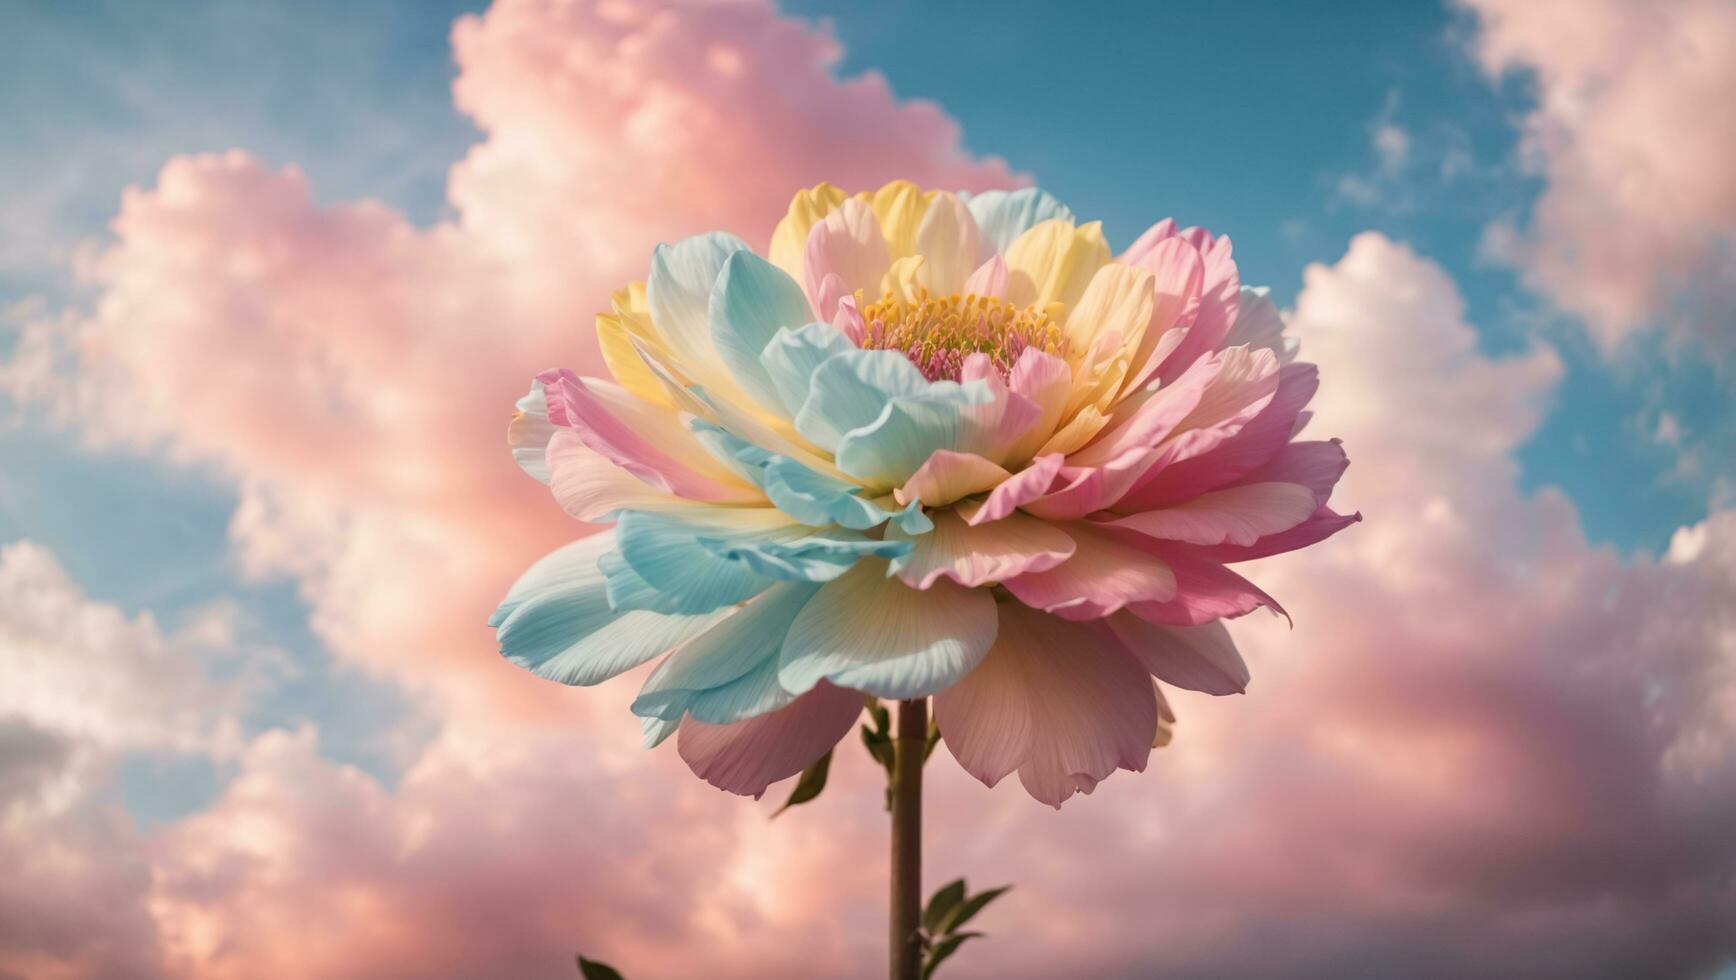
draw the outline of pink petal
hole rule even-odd
[[[1249,546],[1221,545],[1196,550],[1198,556],[1214,562],[1225,563],[1244,561],[1297,550],[1322,541],[1349,526],[1362,520],[1360,512],[1347,515],[1340,515],[1323,506],[1306,521],[1289,530],[1265,537]]]
[[[1143,619],[1162,624],[1186,626],[1198,625],[1218,619],[1238,617],[1264,605],[1283,615],[1288,615],[1277,602],[1248,580],[1185,546],[1148,546],[1149,550],[1161,557],[1174,575],[1175,595],[1167,600],[1130,603],[1127,610]]]
[[[1135,264],[1148,256],[1158,244],[1176,236],[1177,225],[1173,218],[1165,218],[1150,227],[1138,237],[1130,247],[1117,260],[1126,264]]]
[[[1017,767],[1022,784],[1035,799],[1056,807],[1076,792],[1088,792],[1118,768],[1143,770],[1157,729],[1157,707],[1152,685],[1141,667],[1102,624],[1073,624],[1012,604],[1003,604],[997,642],[976,670],[936,697],[936,723],[947,746],[964,769],[991,786]]]
[[[889,540],[909,540],[914,547],[909,555],[892,563],[899,578],[914,589],[928,589],[942,577],[972,588],[1059,566],[1075,552],[1075,542],[1063,529],[1016,512],[1003,519],[978,526],[970,525],[952,510],[933,514],[934,529],[929,533],[915,536],[905,534],[895,524],[886,532]]]
[[[1102,466],[1086,467],[1065,467],[1060,472],[1062,487],[1022,505],[1025,511],[1049,520],[1075,520],[1112,506],[1124,496],[1148,470],[1163,463],[1174,450],[1133,448]]]
[[[1075,543],[1074,555],[1059,565],[1046,571],[1035,571],[1004,580],[1002,584],[1024,604],[1070,620],[1098,619],[1112,614],[1131,604],[1169,601],[1177,595],[1177,580],[1166,561],[1127,536],[1083,523],[1066,524],[1065,530]]]
[[[721,503],[763,503],[763,495],[715,462],[694,439],[675,414],[643,402],[619,386],[594,379],[582,379],[568,371],[550,371],[538,377],[545,385],[551,423],[574,430],[589,448],[650,485],[690,500]],[[670,456],[665,449],[683,453],[682,461]]]
[[[1272,459],[1291,439],[1303,410],[1318,389],[1318,368],[1313,364],[1297,363],[1280,368],[1275,394],[1251,421],[1213,448],[1169,465],[1159,472],[1154,472],[1123,500],[1120,506],[1126,510],[1144,510],[1178,502],[1242,479]]]
[[[812,227],[806,244],[805,269],[808,295],[821,319],[830,321],[840,297],[862,289],[877,298],[885,274],[890,266],[890,255],[879,223],[871,206],[860,199],[851,198]],[[827,283],[828,276],[835,276],[838,282]]]
[[[1160,343],[1165,334],[1172,330],[1191,331],[1199,312],[1205,273],[1204,263],[1197,249],[1181,239],[1171,238],[1159,242],[1133,264],[1153,272],[1155,300],[1151,318],[1137,348],[1133,353],[1126,390],[1135,390],[1144,385],[1167,359],[1156,356],[1160,349],[1167,354],[1174,350]]]
[[[1182,424],[1194,415],[1206,393],[1216,380],[1223,367],[1216,356],[1201,360],[1182,377],[1154,392],[1141,392],[1125,400],[1117,407],[1111,422],[1088,445],[1069,455],[1068,464],[1075,466],[1091,466],[1100,465],[1133,449],[1153,448],[1177,431]]]
[[[832,319],[832,325],[847,337],[854,344],[860,346],[866,331],[865,323],[853,293],[837,297],[835,313]],[[827,284],[822,284],[823,294]],[[841,279],[837,288],[841,288]]]
[[[964,406],[961,410],[961,423],[957,449],[977,454],[997,463],[1005,463],[1020,440],[1037,424],[1043,414],[1043,409],[1030,399],[1010,390],[988,354],[975,353],[966,357],[961,367],[960,382],[978,382],[989,388],[993,396],[991,401]]]
[[[1179,376],[1197,359],[1219,349],[1235,321],[1240,301],[1240,278],[1232,256],[1231,242],[1228,236],[1215,238],[1200,229],[1190,229],[1179,236],[1197,246],[1204,262],[1204,283],[1197,315],[1182,343],[1167,357],[1156,375],[1165,382]]]
[[[1060,357],[1027,347],[1020,355],[1008,377],[1008,389],[1037,405],[1042,413],[1010,452],[1010,459],[1017,460],[1027,458],[1041,447],[1055,431],[1071,394],[1072,372],[1066,361]]]
[[[817,687],[778,710],[727,725],[712,725],[686,718],[679,724],[678,753],[695,774],[717,788],[758,799],[771,783],[793,776],[817,761],[851,730],[865,703],[861,693],[821,682]]]
[[[1287,445],[1267,463],[1237,484],[1241,485],[1272,481],[1303,485],[1311,490],[1317,506],[1326,504],[1333,489],[1350,463],[1339,439],[1322,441],[1293,442]]]
[[[557,502],[572,517],[585,522],[608,521],[623,509],[662,510],[692,507],[691,503],[656,488],[640,480],[588,447],[577,433],[569,429],[557,429],[551,438],[545,454],[546,465],[550,475],[549,486]]]
[[[1231,637],[1221,621],[1195,626],[1168,626],[1149,622],[1123,611],[1108,619],[1107,623],[1133,656],[1157,679],[1175,686],[1214,695],[1245,693],[1250,674]]]
[[[905,483],[893,492],[898,504],[907,505],[913,500],[920,500],[927,507],[941,507],[973,494],[989,490],[1012,476],[1003,468],[976,454],[943,450],[934,450],[930,456]]]
[[[1026,467],[995,487],[983,503],[966,515],[968,522],[975,525],[1002,519],[1023,505],[1047,492],[1062,466],[1063,458],[1058,454],[1049,454],[1035,459]]]
[[[964,294],[998,298],[1005,298],[1008,271],[1005,260],[997,254],[987,260],[968,277],[963,288]]]
[[[1210,492],[1171,507],[1137,513],[1107,522],[1109,526],[1123,528],[1148,537],[1199,545],[1251,545],[1263,537],[1294,528],[1310,517],[1318,505],[1315,493],[1310,487],[1288,482],[1261,482],[1240,485]]]

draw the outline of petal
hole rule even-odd
[[[544,385],[540,380],[533,380],[530,391],[516,403],[514,415],[508,427],[508,443],[515,461],[528,474],[546,485],[550,482],[550,474],[546,459],[548,445],[557,428],[549,421]]]
[[[806,245],[805,272],[808,294],[820,319],[829,320],[835,311],[837,296],[865,289],[876,295],[892,260],[878,220],[869,203],[853,198],[843,202],[839,207],[813,226]],[[822,295],[822,287],[829,274],[839,278],[838,286]]]
[[[1248,484],[1272,481],[1303,485],[1311,491],[1317,505],[1324,505],[1350,463],[1339,439],[1289,443],[1264,465],[1240,482]]]
[[[1136,239],[1117,260],[1131,265],[1144,262],[1158,244],[1176,237],[1177,225],[1173,218],[1165,218],[1151,226]]]
[[[842,333],[831,324],[813,323],[796,329],[780,331],[766,346],[760,357],[761,364],[787,412],[793,418],[808,398],[812,379],[821,364],[833,356],[855,350],[855,345]]]
[[[1093,438],[1091,443],[1069,456],[1068,463],[1075,466],[1093,466],[1102,465],[1130,450],[1155,448],[1178,431],[1195,412],[1220,369],[1218,358],[1207,358],[1177,380],[1152,392],[1142,392],[1119,403],[1110,423]]]
[[[1175,686],[1214,695],[1245,693],[1250,673],[1227,630],[1220,621],[1196,626],[1167,626],[1146,621],[1125,611],[1107,619],[1108,624],[1130,652],[1156,679]]]
[[[1142,512],[1110,521],[1107,525],[1126,529],[1148,537],[1199,545],[1251,545],[1263,537],[1291,529],[1309,518],[1318,506],[1315,493],[1309,487],[1287,482],[1261,482],[1240,485],[1203,494],[1191,500],[1166,508]]]
[[[976,665],[995,637],[995,601],[986,591],[966,589],[943,581],[926,590],[915,590],[886,575],[882,563],[867,560],[822,588],[797,617],[785,638],[780,659],[779,681],[791,692],[804,692],[823,680],[887,698],[904,699],[925,696],[947,687]]]
[[[965,516],[970,524],[976,525],[1003,519],[1020,507],[1045,494],[1052,485],[1063,464],[1063,457],[1056,455],[1038,456],[1025,468],[995,487],[981,506],[970,510]]]
[[[1137,345],[1153,315],[1153,274],[1146,269],[1111,263],[1097,270],[1084,290],[1077,304],[1068,313],[1064,328],[1070,349],[1084,351],[1091,350],[1100,336],[1112,333],[1118,334],[1124,344],[1130,347]]]
[[[1265,537],[1249,546],[1221,545],[1197,550],[1198,556],[1209,561],[1224,563],[1245,561],[1301,549],[1322,541],[1349,526],[1362,520],[1361,514],[1340,515],[1325,507],[1320,507],[1309,519],[1289,530]]]
[[[1059,474],[1059,488],[1025,504],[1024,511],[1051,521],[1074,520],[1114,506],[1146,471],[1162,462],[1167,455],[1165,450],[1133,449],[1102,466],[1078,468],[1066,467]]]
[[[657,594],[661,601],[655,607],[662,612],[701,613],[746,600],[770,587],[775,580],[753,570],[748,564],[717,555],[717,540],[791,540],[807,536],[812,531],[772,508],[708,509],[701,512],[665,513],[630,511],[622,514],[614,534],[623,565]],[[621,606],[620,591],[631,583],[611,575],[611,599]],[[713,539],[709,547],[700,538]]]
[[[1226,236],[1214,238],[1200,229],[1190,229],[1179,236],[1190,241],[1199,249],[1204,266],[1204,278],[1198,311],[1180,344],[1165,358],[1156,375],[1166,381],[1181,374],[1197,359],[1224,347],[1225,338],[1237,316],[1240,290],[1239,275],[1231,254],[1231,240]]]
[[[975,382],[988,390],[990,400],[964,408],[961,417],[962,425],[956,447],[959,451],[973,453],[998,464],[1010,458],[1014,449],[1032,428],[1038,424],[1045,411],[1033,401],[1009,389],[1005,380],[988,355],[980,352],[966,356],[960,370],[960,382],[967,385]]]
[[[1291,439],[1301,412],[1318,388],[1318,370],[1313,364],[1291,364],[1279,369],[1276,391],[1269,402],[1245,425],[1210,449],[1172,463],[1145,479],[1119,505],[1125,510],[1144,510],[1179,502],[1247,477],[1276,456]],[[1183,384],[1191,372],[1175,384]]]
[[[1248,580],[1217,563],[1191,553],[1183,546],[1149,548],[1154,553],[1160,555],[1175,575],[1175,595],[1168,600],[1132,603],[1127,609],[1141,618],[1158,623],[1183,626],[1200,625],[1220,618],[1234,618],[1248,613],[1261,606],[1266,606],[1283,615],[1282,606]]]
[[[968,207],[955,194],[940,192],[929,204],[916,231],[914,248],[925,260],[918,274],[918,281],[933,293],[944,296],[963,290],[967,279],[979,266],[985,256],[982,235]]]
[[[593,685],[642,664],[735,613],[733,608],[697,615],[666,615],[642,610],[618,611],[611,609],[599,560],[612,543],[610,534],[599,534],[563,547],[537,562],[516,582],[492,618],[503,657],[543,678],[574,685]]]
[[[929,197],[914,183],[908,180],[892,180],[877,190],[872,197],[872,207],[884,235],[891,258],[895,261],[917,253],[915,244],[920,225],[930,205]]]
[[[1004,258],[997,254],[989,258],[970,275],[963,285],[962,292],[967,295],[975,295],[985,297],[1004,298],[1008,271]]]
[[[677,743],[679,754],[697,776],[721,790],[759,798],[771,783],[796,775],[833,748],[853,727],[865,704],[862,694],[823,683],[781,709],[728,725],[712,725],[690,719],[681,721]]]
[[[892,397],[876,420],[846,433],[836,445],[836,463],[842,472],[872,487],[891,488],[906,482],[936,451],[959,445],[967,429],[964,413],[970,406],[988,404],[993,395],[980,381],[963,384],[944,380],[931,382],[919,393]]]
[[[647,404],[616,385],[596,379],[582,379],[568,372],[551,372],[543,375],[551,422],[573,429],[588,447],[650,485],[690,500],[721,503],[753,503],[763,495],[708,455],[672,412]]]
[[[1132,603],[1168,601],[1176,595],[1177,581],[1167,562],[1119,536],[1086,524],[1076,523],[1065,525],[1066,533],[1075,540],[1076,550],[1070,558],[1050,570],[1030,572],[1004,581],[1003,585],[1026,605],[1072,620],[1098,619],[1112,614]]]
[[[1024,188],[1015,191],[993,190],[973,195],[968,202],[968,206],[987,244],[997,252],[1005,252],[1018,237],[1039,223],[1053,219],[1073,220],[1073,213],[1053,196],[1038,188]]]
[[[915,499],[928,507],[942,507],[970,495],[989,490],[1011,476],[1005,469],[978,455],[937,449],[895,493],[895,500],[904,505]]]
[[[934,514],[932,533],[920,536],[906,535],[894,527],[887,532],[887,540],[909,540],[914,546],[907,556],[893,560],[892,566],[899,578],[913,589],[929,589],[942,577],[968,587],[979,587],[1027,573],[1051,569],[1068,559],[1075,551],[1074,541],[1065,531],[1046,522],[1017,513],[997,521],[975,526],[967,524],[956,512],[944,511]]]
[[[692,711],[696,695],[727,686],[770,662],[775,672],[777,645],[795,616],[820,587],[805,583],[784,583],[771,588],[735,613],[679,647],[651,673],[631,707],[634,714],[678,721],[685,712],[711,724],[727,724],[751,715],[714,710]],[[727,707],[742,711],[753,705],[772,710],[793,699],[792,694],[768,706],[743,700],[720,703],[714,698],[705,707],[716,709]]]
[[[1006,461],[1009,465],[1029,459],[1053,434],[1066,407],[1071,389],[1071,370],[1066,361],[1059,357],[1033,348],[1027,348],[1019,357],[1008,377],[1008,390],[1031,401],[1042,411],[1039,416],[1007,452]]]
[[[927,390],[929,383],[915,366],[900,353],[886,350],[851,350],[829,357],[809,374],[808,396],[794,417],[797,431],[816,444],[834,451],[845,434],[873,423],[882,415],[892,398],[902,395],[914,395]]]
[[[1188,331],[1197,317],[1204,280],[1204,263],[1197,250],[1183,239],[1169,238],[1157,244],[1136,263],[1153,272],[1155,300],[1150,321],[1134,350],[1131,360],[1133,367],[1126,384],[1127,390],[1134,390],[1146,384],[1182,338],[1170,331]]]
[[[777,387],[760,359],[767,346],[782,330],[799,328],[815,319],[807,299],[800,286],[780,269],[750,251],[741,249],[728,257],[708,303],[711,337],[720,359],[741,387],[760,404],[777,412],[787,412]]]
[[[936,698],[936,723],[943,740],[964,769],[991,786],[1015,767],[1030,795],[1056,808],[1076,791],[1088,792],[1117,768],[1143,769],[1157,730],[1157,706],[1151,682],[1144,671],[1101,624],[1075,625],[1013,604],[1001,604],[1002,627],[995,645],[975,671]]]
[[[1008,268],[1007,299],[1017,305],[1060,303],[1068,310],[1076,303],[1099,268],[1109,261],[1109,252],[1098,221],[1075,227],[1071,221],[1058,219],[1039,223],[1022,234],[1004,251]]]
[[[775,537],[735,538],[701,536],[696,539],[700,545],[717,557],[736,562],[764,577],[786,581],[825,582],[841,576],[860,559],[871,556],[886,559],[898,559],[908,554],[912,546],[907,541],[870,538],[858,532],[831,527],[791,540]]]
[[[552,494],[562,509],[577,520],[588,522],[612,522],[623,510],[682,510],[694,507],[693,503],[657,489],[641,481],[586,446],[578,435],[570,430],[557,430],[547,447],[546,462]]]
[[[702,375],[715,359],[708,311],[710,296],[719,274],[731,254],[748,247],[741,239],[726,233],[714,232],[687,238],[673,245],[658,245],[654,252],[646,287],[646,300],[655,328],[677,359]]]
[[[847,197],[844,191],[828,183],[822,183],[812,188],[798,191],[792,199],[785,216],[776,226],[768,250],[768,259],[798,282],[804,282],[804,255],[809,234],[814,224],[837,208]]]
[[[1222,342],[1225,347],[1241,346],[1271,350],[1283,365],[1294,361],[1299,349],[1299,341],[1284,335],[1285,323],[1275,304],[1270,300],[1268,287],[1241,287],[1236,320]]]

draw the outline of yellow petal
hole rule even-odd
[[[660,406],[673,407],[673,403],[664,386],[646,365],[634,345],[634,337],[646,345],[661,351],[667,350],[655,333],[648,315],[629,311],[610,314],[597,314],[596,326],[600,349],[608,371],[618,383],[640,399]]]
[[[1068,314],[1065,326],[1069,352],[1079,356],[1093,350],[1098,338],[1113,332],[1119,335],[1123,346],[1130,352],[1138,348],[1145,330],[1151,319],[1154,304],[1153,277],[1149,270],[1110,262],[1093,275],[1078,302]]]
[[[916,237],[923,215],[933,197],[933,192],[925,193],[915,184],[907,180],[895,180],[883,186],[874,194],[871,202],[887,242],[890,255],[895,260],[914,254]]]
[[[798,191],[790,203],[786,216],[778,223],[771,239],[768,256],[770,261],[787,273],[799,283],[805,282],[803,258],[808,235],[815,223],[837,208],[847,196],[844,191],[828,183],[822,183],[812,188]]]
[[[1076,303],[1097,271],[1110,260],[1110,252],[1098,221],[1077,227],[1065,219],[1052,219],[1036,225],[1024,232],[1008,247],[1005,257],[1008,268],[1007,298],[1017,305],[1059,303],[1069,309]]]
[[[1058,430],[1038,451],[1039,456],[1055,453],[1066,455],[1080,449],[1106,425],[1108,418],[1093,406],[1086,406],[1065,425]]]
[[[933,199],[919,224],[915,240],[915,249],[925,260],[921,282],[934,294],[942,296],[961,291],[969,277],[982,263],[984,247],[980,230],[967,206],[952,193],[940,192]]]
[[[909,255],[895,261],[884,276],[882,284],[882,295],[891,294],[907,304],[921,303],[923,288],[921,271],[925,263],[923,255]]]
[[[615,312],[619,314],[632,313],[650,315],[646,297],[646,285],[644,281],[633,281],[613,292],[611,296],[612,306]]]

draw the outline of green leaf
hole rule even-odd
[[[951,934],[970,920],[988,904],[1009,890],[1012,886],[1002,886],[971,896],[956,906],[940,923],[938,932],[942,934]]]
[[[817,797],[826,786],[832,753],[830,749],[818,760],[803,771],[789,798],[770,817],[775,818],[789,808],[809,802]]]
[[[932,715],[929,720],[928,734],[924,750],[923,759],[925,764],[941,740],[939,729],[935,719]]]
[[[952,935],[931,947],[925,961],[922,975],[924,980],[930,980],[939,965],[949,957],[966,941],[984,935],[977,932],[964,932]]]
[[[957,879],[938,890],[931,897],[923,914],[923,927],[932,936],[938,932],[940,924],[951,911],[966,897],[966,885],[964,879]]]
[[[584,980],[625,980],[619,972],[605,963],[588,959],[581,954],[577,958],[577,963]]]

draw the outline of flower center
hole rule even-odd
[[[959,380],[963,364],[969,354],[985,354],[1004,378],[1025,349],[1034,347],[1048,353],[1060,353],[1065,344],[1059,328],[1047,312],[1034,306],[1021,308],[1001,299],[971,294],[921,298],[912,304],[888,294],[863,309],[864,330],[860,348],[893,350],[904,354],[930,380]]]

